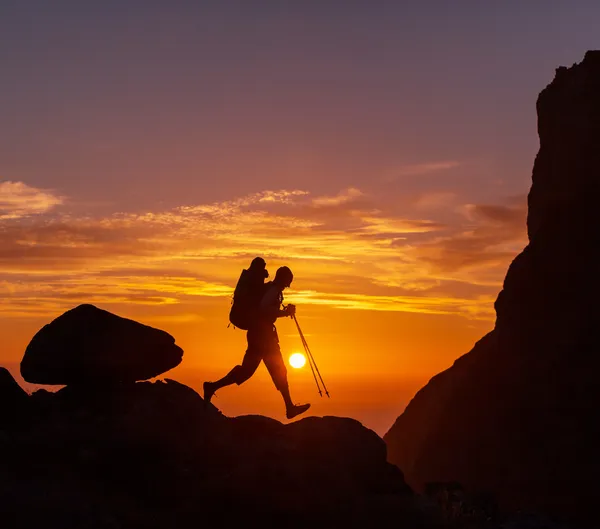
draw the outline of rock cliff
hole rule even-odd
[[[528,245],[510,266],[495,305],[497,316],[494,330],[478,342],[473,349],[421,389],[385,436],[391,461],[403,469],[409,484],[419,488],[431,481],[457,480],[470,489],[491,490],[504,505],[537,509],[563,516],[588,521],[594,518],[595,500],[600,494],[600,454],[598,450],[600,432],[596,424],[600,399],[600,352],[597,339],[600,326],[600,215],[600,51],[589,51],[582,62],[569,68],[559,67],[553,82],[540,93],[537,104],[540,147],[534,164],[531,189],[528,198]]]

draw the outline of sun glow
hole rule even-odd
[[[295,368],[301,368],[305,365],[306,361],[306,360],[305,356],[301,353],[295,353],[290,356],[289,361],[290,365]]]

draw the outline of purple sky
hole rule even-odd
[[[301,187],[328,194],[352,186],[389,196],[421,189],[453,189],[480,199],[526,191],[537,144],[534,103],[539,90],[552,79],[554,68],[581,60],[586,49],[597,47],[600,4],[559,2],[458,2],[278,2],[105,1],[101,2],[6,0],[0,5],[0,69],[2,76],[0,107],[0,174],[3,178],[52,189],[82,201],[121,211],[226,199],[264,189]],[[424,174],[405,174],[403,167],[457,161],[461,167]]]

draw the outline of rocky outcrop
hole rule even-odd
[[[116,315],[88,304],[84,304],[66,312],[38,331],[29,344],[21,363],[21,374],[26,381],[39,384],[63,385],[76,384],[81,385],[103,383],[110,381],[137,381],[155,377],[177,366],[182,360],[183,351],[175,342],[174,338],[166,332]]]
[[[0,371],[0,397],[8,410],[28,407],[19,424],[0,423],[0,453],[11,455],[0,466],[0,518],[2,527],[18,528],[41,527],[48,529],[71,527],[116,528],[269,527],[397,527],[397,522],[422,526],[429,518],[415,502],[400,470],[388,462],[385,441],[353,419],[333,417],[310,417],[287,425],[263,416],[225,417],[211,404],[206,404],[195,391],[174,381],[134,382],[157,375],[180,363],[182,352],[169,334],[90,306],[81,304],[40,329],[27,348],[20,368],[26,381],[66,386],[54,393],[41,389],[28,396],[5,371]]]
[[[0,467],[0,511],[4,527],[99,527],[165,528],[217,527],[428,527],[399,469],[386,461],[386,447],[382,439],[353,419],[331,417],[310,417],[287,425],[262,416],[224,417],[210,404],[207,408],[199,395],[182,384],[171,380],[107,386],[87,392],[70,385],[54,394],[41,390],[30,396],[35,413],[29,428],[0,443],[3,452],[12,454]]]
[[[571,518],[595,520],[595,499],[600,495],[600,482],[596,479],[600,469],[600,431],[596,426],[600,393],[600,348],[598,344],[600,283],[600,215],[600,51],[588,52],[580,64],[557,70],[555,79],[539,96],[537,104],[540,147],[534,166],[527,225],[530,243],[509,267],[503,288],[496,301],[497,322],[493,331],[477,343],[471,352],[458,359],[451,368],[436,376],[416,395],[385,437],[391,461],[402,467],[409,483],[419,488],[429,481],[457,480],[469,488],[491,490],[504,505],[532,508]]]
[[[19,422],[28,417],[30,404],[28,395],[19,385],[6,368],[0,367],[0,430],[7,426],[11,426]]]

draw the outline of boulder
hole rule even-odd
[[[88,304],[84,304],[67,311],[37,332],[27,347],[21,363],[21,374],[26,381],[39,384],[64,385],[72,384],[87,385],[110,381],[131,382],[156,377],[181,363],[183,352],[171,335],[164,331],[116,315]]]
[[[471,490],[492,491],[503,506],[538,510],[582,522],[597,522],[595,499],[600,496],[600,483],[596,477],[600,471],[600,433],[595,420],[600,402],[600,347],[597,341],[600,324],[600,214],[600,51],[588,52],[580,64],[558,69],[552,83],[540,94],[537,103],[540,148],[534,164],[527,223],[529,244],[510,266],[495,305],[497,316],[495,328],[449,369],[437,375],[418,392],[386,435],[390,461],[402,467],[409,483],[420,490],[427,482],[456,480]]]

